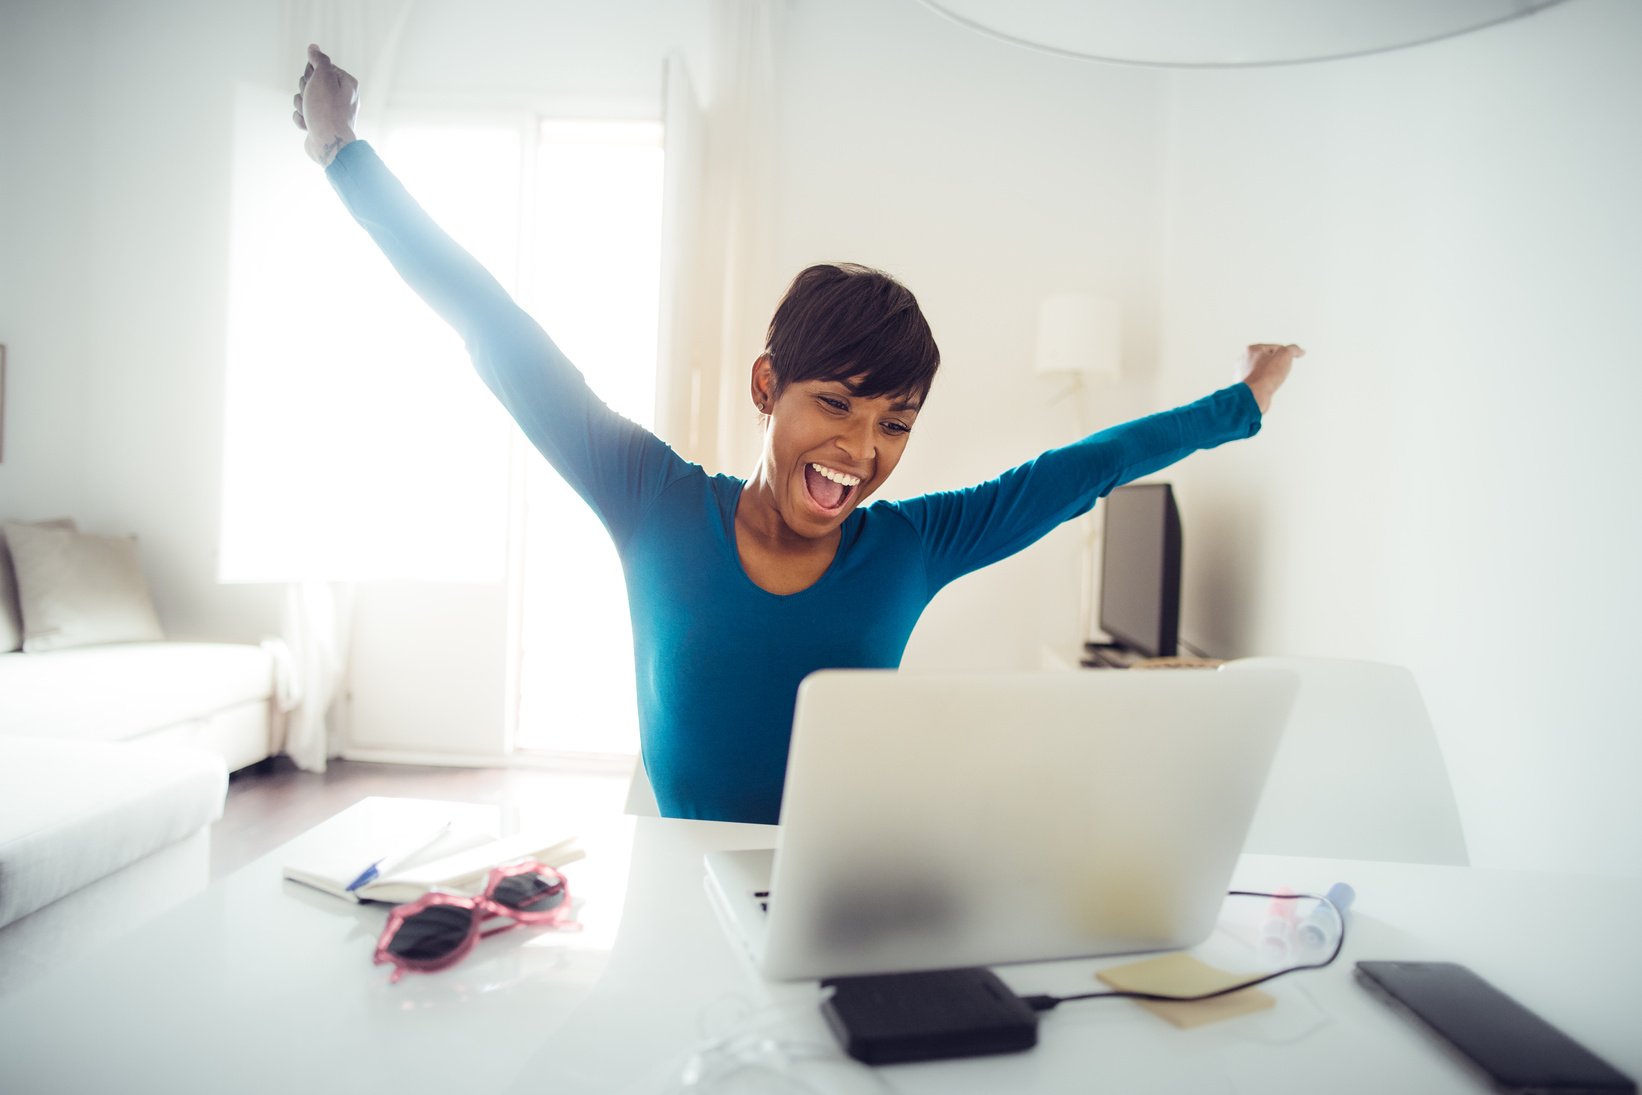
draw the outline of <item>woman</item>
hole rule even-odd
[[[896,667],[922,609],[946,583],[1026,547],[1124,482],[1156,471],[1197,450],[1252,435],[1300,349],[1294,346],[1250,346],[1247,379],[1193,404],[1097,433],[967,490],[864,506],[898,464],[938,366],[939,352],[912,294],[884,274],[853,265],[814,266],[799,274],[778,307],[750,376],[751,399],[764,418],[762,455],[750,479],[709,474],[601,403],[545,333],[476,262],[430,221],[353,129],[357,83],[312,46],[293,112],[310,155],[405,280],[463,336],[479,373],[540,451],[591,506],[610,532],[622,560],[632,612],[643,760],[663,815],[769,823],[777,822],[796,690],[804,675],[825,667]]]

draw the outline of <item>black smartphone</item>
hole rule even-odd
[[[1504,1092],[1608,1095],[1637,1092],[1636,1082],[1461,964],[1439,962],[1360,961],[1355,966],[1358,981],[1385,1001],[1412,1016],[1484,1073],[1497,1089]]]

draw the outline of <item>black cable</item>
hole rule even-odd
[[[1339,931],[1334,947],[1328,957],[1320,962],[1296,965],[1262,975],[1216,991],[1188,996],[1167,995],[1125,990],[1113,990],[1058,997],[1050,995],[1025,996],[1020,998],[1036,1011],[1049,1011],[1063,1002],[1102,998],[1126,998],[1165,1002],[1186,1002],[1212,999],[1244,990],[1295,972],[1325,968],[1333,963],[1342,951],[1346,933],[1345,921],[1341,910],[1325,896],[1306,894],[1280,894],[1249,891],[1228,891],[1228,896],[1248,896],[1287,900],[1314,900],[1326,905],[1334,912]]]
[[[1191,654],[1196,657],[1205,658],[1210,657],[1206,653],[1183,639],[1177,639],[1177,645],[1185,649]]]

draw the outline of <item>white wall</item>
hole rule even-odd
[[[571,0],[418,0],[401,44],[390,105],[411,103],[476,104],[550,101],[588,103],[601,109],[622,102],[658,118],[663,59],[670,50],[681,50],[699,78],[709,60],[706,0],[626,0],[611,4],[576,3]]]
[[[0,11],[4,115],[0,117],[0,272],[0,340],[11,344],[7,450],[0,471],[0,511],[30,517],[72,514],[93,531],[138,533],[163,622],[170,632],[255,639],[277,625],[277,594],[267,587],[220,588],[213,582],[220,455],[228,146],[232,81],[258,69],[274,19],[272,6],[176,0],[163,5],[9,0]]]
[[[1634,364],[1642,336],[1642,133],[1635,110],[1642,97],[1642,7],[1622,0],[1585,0],[1473,35],[1370,59],[1258,72],[1193,72],[1174,79],[1164,269],[1164,400],[1195,395],[1201,365],[1248,341],[1295,339],[1311,350],[1256,441],[1180,468],[1186,529],[1186,633],[1218,653],[1346,654],[1409,664],[1419,677],[1441,735],[1476,863],[1632,873],[1642,867],[1641,705],[1620,662],[1641,591],[1642,526],[1630,478],[1642,464],[1642,373]]]
[[[85,424],[77,413],[77,392],[85,387],[85,327],[81,320],[78,282],[90,259],[84,210],[90,202],[91,144],[63,120],[88,116],[92,99],[85,83],[59,80],[58,58],[75,53],[92,30],[88,13],[76,6],[54,9],[35,4],[0,7],[0,72],[5,74],[7,94],[0,98],[0,342],[7,343],[10,363],[0,468],[0,516],[33,519],[72,514],[78,506]],[[42,88],[54,87],[60,109],[33,110]]]
[[[846,260],[881,267],[904,281],[918,297],[943,352],[943,366],[903,463],[882,496],[895,497],[971,485],[1080,434],[1150,409],[1147,365],[1155,356],[1165,85],[1158,72],[1098,66],[1034,54],[968,33],[915,4],[846,0],[799,0],[791,5],[780,61],[782,134],[777,145],[776,283],[770,286],[771,309],[793,273],[812,262]],[[905,665],[1036,666],[1045,643],[1069,652],[1079,640],[1081,526],[1068,526],[1023,554],[955,583],[932,604],[911,641]],[[1133,380],[1084,400],[1056,400],[1067,385],[1031,374],[1039,300],[1061,289],[1100,293],[1123,302]]]

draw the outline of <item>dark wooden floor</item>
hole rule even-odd
[[[332,760],[323,774],[300,771],[284,756],[236,772],[230,780],[224,816],[212,829],[212,875],[213,881],[261,856],[364,797],[375,795],[487,803],[571,797],[584,809],[619,812],[625,799],[628,779],[625,775],[570,773],[531,768],[466,768],[415,766]]]

